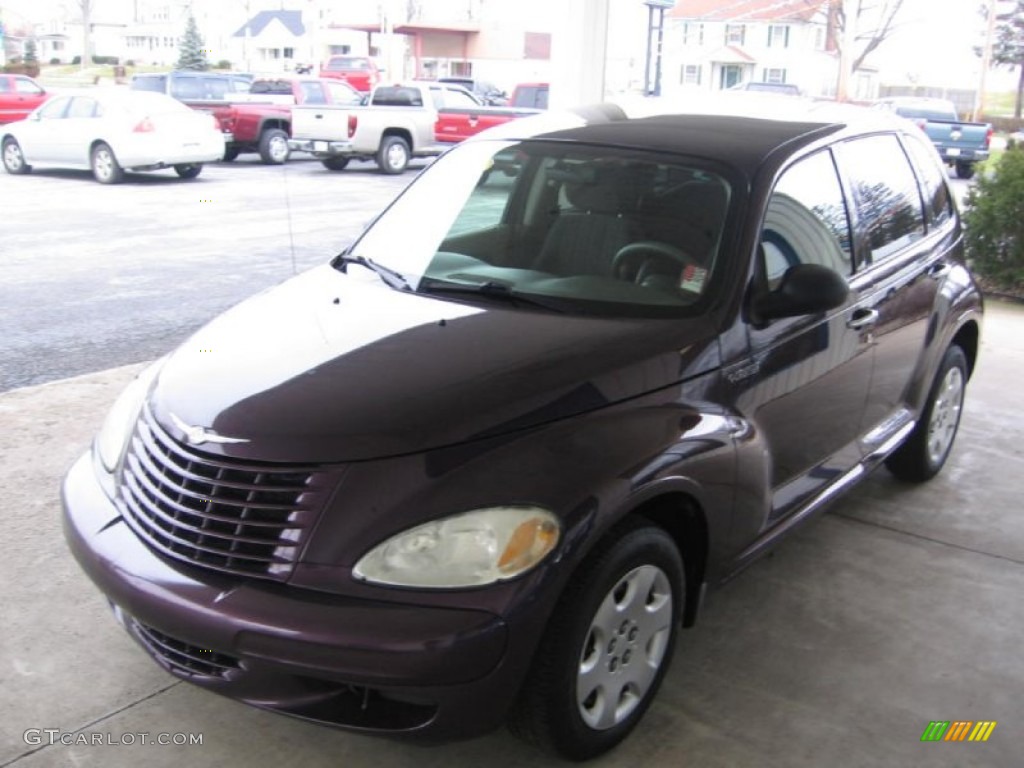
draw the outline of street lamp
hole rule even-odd
[[[644,95],[661,96],[661,64],[664,22],[664,12],[675,7],[675,0],[642,0],[648,9],[647,50],[646,55]],[[654,59],[655,73],[652,84],[651,72],[652,58]],[[653,40],[655,32],[657,33],[656,49],[653,49]]]

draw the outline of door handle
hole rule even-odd
[[[876,324],[879,317],[879,312],[874,309],[857,309],[853,314],[846,324],[848,328],[859,331],[866,329]]]

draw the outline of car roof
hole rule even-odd
[[[650,150],[653,146],[662,151],[706,158],[752,173],[775,151],[785,149],[787,154],[832,134],[906,130],[906,121],[882,110],[793,98],[784,100],[754,92],[733,92],[701,102],[696,99],[683,102],[660,99],[644,99],[601,104],[564,111],[551,111],[507,123],[481,134],[481,139],[544,139],[609,145]]]

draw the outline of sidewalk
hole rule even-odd
[[[1024,515],[1020,514],[1024,474],[1024,307],[989,301],[979,365],[971,384],[958,443],[944,473],[921,488],[898,484],[882,470],[713,597],[696,628],[682,634],[674,665],[657,700],[633,738],[593,766],[689,766],[817,768],[824,766],[1017,766],[1024,741],[1024,610]],[[429,749],[332,731],[249,708],[174,680],[150,661],[115,623],[101,595],[83,575],[62,542],[58,495],[61,475],[88,446],[116,395],[142,365],[132,365],[0,395],[0,482],[5,490],[6,550],[0,564],[5,626],[0,638],[0,767],[75,766],[331,766],[333,767],[562,766],[500,732],[471,742]],[[202,733],[202,746],[47,745],[26,743],[26,729],[109,734]],[[935,720],[996,720],[999,724],[986,744],[920,743],[924,727]]]

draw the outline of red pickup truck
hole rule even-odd
[[[8,123],[22,120],[33,110],[52,96],[28,76],[22,75],[0,73],[0,124]]]
[[[241,152],[257,152],[265,164],[283,164],[290,155],[288,141],[291,135],[292,105],[328,105],[351,106],[360,104],[363,97],[354,88],[343,82],[312,77],[275,77],[254,80],[249,93],[234,96],[231,103],[214,105],[206,104],[192,104],[193,108],[213,114],[220,125],[226,141],[225,160],[234,160]]]

